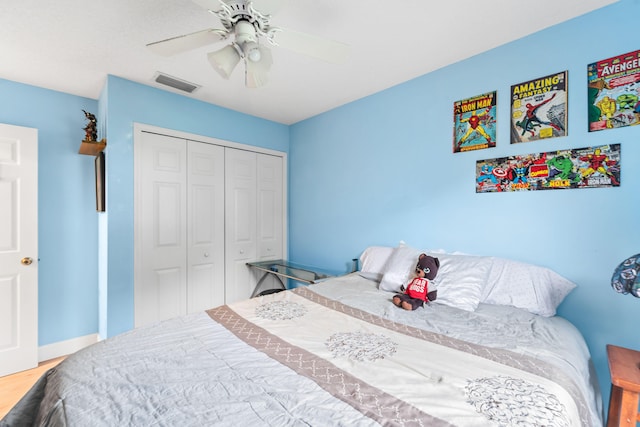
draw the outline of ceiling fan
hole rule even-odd
[[[243,59],[245,67],[245,83],[247,87],[254,88],[263,86],[267,83],[268,72],[273,62],[271,51],[265,44],[286,48],[295,52],[333,63],[340,63],[346,60],[350,49],[346,44],[287,29],[270,26],[271,14],[279,10],[287,0],[192,0],[220,19],[223,29],[207,29],[147,44],[149,49],[160,55],[170,56],[228,39],[232,42],[219,50],[208,53],[207,57],[212,66],[223,78],[228,79],[235,67]]]

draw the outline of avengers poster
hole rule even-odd
[[[640,124],[640,50],[596,62],[588,65],[588,119],[590,132]]]
[[[564,71],[511,86],[511,143],[526,142],[549,138],[567,136],[567,71]]]
[[[453,153],[496,147],[496,110],[497,92],[495,91],[470,98],[454,102],[454,112]]]
[[[476,192],[480,193],[585,188],[616,187],[620,185],[620,143],[594,147],[563,150],[534,154],[506,157],[487,160],[478,160],[476,166]]]

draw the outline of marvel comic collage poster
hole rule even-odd
[[[454,102],[454,108],[453,153],[460,152],[496,147],[496,108],[497,92],[495,91],[474,97]]]
[[[588,65],[588,110],[589,132],[635,125],[640,124],[640,50],[596,62]]]
[[[479,160],[476,164],[476,193],[525,191],[578,188],[615,187],[620,186],[620,143],[601,146],[575,149],[570,149],[541,153],[506,157],[487,160]]]
[[[511,86],[511,143],[527,142],[547,138],[566,136],[567,132],[567,103],[568,99],[567,92],[567,71],[557,73]]]

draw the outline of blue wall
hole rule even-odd
[[[44,345],[95,333],[98,325],[97,250],[98,235],[95,202],[94,157],[77,154],[81,143],[85,136],[83,129],[87,123],[82,110],[96,113],[97,101],[89,99],[0,79],[0,123],[34,128],[38,129],[39,145],[38,150],[38,202],[39,260],[38,307],[39,345]]]
[[[558,311],[582,330],[592,353],[606,399],[610,383],[604,346],[609,343],[640,349],[637,332],[640,300],[613,292],[609,284],[614,267],[623,259],[640,251],[640,230],[637,226],[640,188],[640,126],[589,133],[587,129],[587,63],[639,49],[638,37],[620,34],[612,39],[597,32],[608,24],[625,22],[631,16],[640,16],[640,1],[626,0],[511,43],[291,126],[289,215],[290,255],[293,261],[347,271],[353,258],[369,245],[395,246],[401,239],[418,248],[442,248],[475,254],[501,256],[549,267],[579,284]],[[622,144],[622,185],[617,188],[475,194],[475,160],[522,154],[609,144]],[[509,145],[510,85],[568,69],[569,92],[568,137],[513,145]],[[494,90],[498,91],[497,148],[452,154],[452,109],[455,101]],[[423,53],[428,56],[428,42]]]

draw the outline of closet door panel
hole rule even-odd
[[[257,219],[258,259],[264,260],[283,259],[283,166],[281,157],[262,154],[258,154],[257,161]]]
[[[183,270],[176,268],[163,269],[159,268],[153,271],[154,277],[153,281],[154,285],[153,299],[146,301],[146,314],[149,319],[155,319],[147,323],[152,323],[158,320],[168,319],[185,313],[184,304],[183,288],[176,286],[182,279]]]
[[[224,148],[216,145],[188,141],[188,186],[189,220],[187,225],[188,239],[188,270],[187,309],[189,313],[207,309],[224,304],[225,300],[224,277],[225,277],[224,250]]]
[[[245,263],[256,258],[257,247],[256,238],[256,163],[257,153],[237,149],[225,148],[225,157],[226,180],[225,187],[225,226],[226,254],[225,258],[226,270],[226,303],[230,303],[250,297],[255,281]]]
[[[187,278],[186,261],[186,200],[187,196],[186,177],[186,147],[184,140],[150,133],[142,133],[136,163],[135,214],[137,239],[135,270],[136,283],[134,293],[135,326],[137,327],[186,313]]]

